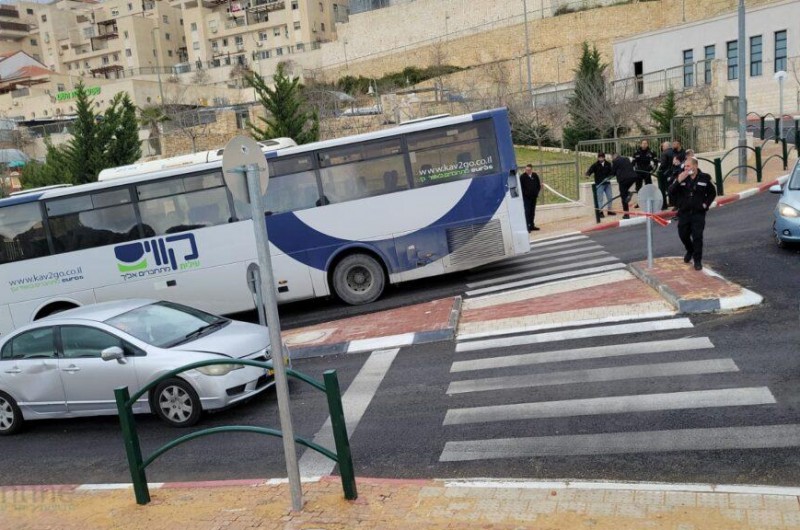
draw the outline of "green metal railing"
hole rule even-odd
[[[138,400],[161,382],[174,377],[180,373],[205,366],[218,365],[238,365],[272,369],[272,361],[265,362],[239,359],[201,361],[189,364],[169,372],[148,384],[131,396],[127,387],[115,388],[115,395],[136,502],[142,506],[150,501],[150,496],[145,469],[159,457],[168,451],[191,440],[214,434],[236,432],[243,432],[282,437],[281,431],[269,428],[253,426],[230,426],[207,428],[182,436],[163,445],[147,457],[143,458],[133,412],[133,407]],[[295,442],[320,453],[338,464],[345,498],[352,501],[358,497],[352,458],[336,370],[329,370],[323,373],[324,382],[320,382],[304,374],[287,368],[287,375],[305,382],[326,394],[334,438],[336,453],[301,437],[295,435]]]

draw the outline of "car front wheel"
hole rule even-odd
[[[156,387],[152,397],[152,408],[158,417],[173,427],[190,427],[199,421],[202,411],[200,400],[194,388],[188,383],[180,379],[174,378],[162,382]]]
[[[11,435],[17,433],[22,427],[24,421],[20,410],[13,398],[4,392],[0,392],[0,435]]]

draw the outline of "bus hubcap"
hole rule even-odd
[[[347,274],[347,283],[349,288],[354,291],[359,291],[359,292],[367,290],[370,286],[372,282],[372,276],[368,269],[362,266],[358,266],[350,269]]]

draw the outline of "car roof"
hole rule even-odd
[[[76,319],[97,321],[102,322],[127,312],[156,302],[156,300],[146,299],[127,299],[88,305],[53,314],[41,320],[44,321],[62,319]]]

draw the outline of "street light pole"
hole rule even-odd
[[[532,106],[535,106],[535,102],[533,97],[532,84],[532,75],[531,62],[530,45],[528,19],[527,0],[523,0],[524,19],[525,31],[525,45],[527,61],[527,75],[528,91]]]
[[[160,36],[160,26],[156,26],[151,29],[151,35],[155,43],[154,49],[156,52],[156,67],[159,90],[160,98],[162,107],[164,104],[164,96],[160,70],[160,61],[159,57],[160,53],[160,46],[159,40],[155,40],[155,31],[159,29],[159,38]]]
[[[788,74],[784,71],[779,71],[774,74],[774,78],[778,81],[779,85],[779,107],[778,138],[783,140],[783,126],[784,104],[784,94],[783,90],[784,86],[784,81]]]
[[[746,87],[746,48],[745,37],[746,33],[745,18],[745,4],[744,0],[739,0],[738,15],[738,40],[737,44],[738,52],[738,90],[739,104],[738,108],[739,112],[739,136],[738,140],[739,154],[739,182],[744,184],[747,180],[747,147],[746,130],[747,110]]]

